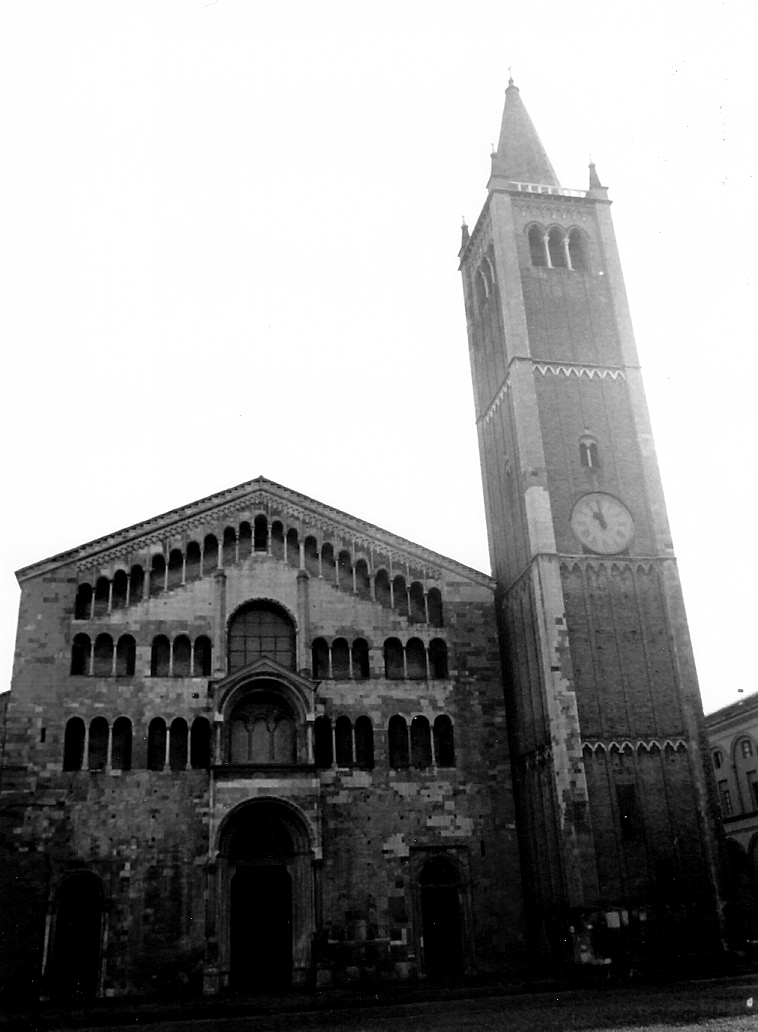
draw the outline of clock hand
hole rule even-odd
[[[596,502],[597,510],[592,512],[592,516],[600,525],[603,530],[607,529],[607,523],[601,510],[599,502]]]

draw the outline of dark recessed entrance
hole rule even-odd
[[[458,874],[452,863],[443,856],[431,860],[426,863],[419,877],[425,970],[428,977],[438,979],[448,979],[460,976],[463,970],[463,953]]]
[[[98,990],[101,943],[102,918],[104,907],[104,894],[101,880],[93,874],[82,872],[69,878],[61,885],[56,897],[54,927],[50,969],[50,986],[52,994],[59,997],[94,997]]]
[[[289,868],[293,864],[295,851],[292,838],[277,806],[265,803],[250,809],[232,830],[228,844],[230,869],[229,900],[229,971],[231,988],[241,992],[272,986],[282,988],[291,984],[293,969],[293,894],[292,877]]]
[[[270,986],[284,987],[290,985],[292,974],[292,892],[291,879],[285,866],[254,866],[237,868],[231,882],[231,980],[233,988],[239,991]]]

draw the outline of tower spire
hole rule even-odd
[[[559,181],[528,113],[521,99],[519,90],[511,76],[505,94],[505,102],[498,145],[492,156],[492,176],[509,181],[524,182],[546,185],[559,186]]]

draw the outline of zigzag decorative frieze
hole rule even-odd
[[[543,375],[551,375],[569,377],[574,376],[578,378],[586,377],[590,379],[608,379],[626,381],[625,370],[618,368],[593,366],[573,364],[564,364],[546,363],[532,360],[533,369]],[[503,401],[511,385],[509,368],[507,376],[495,397],[480,420],[485,425],[491,420]],[[520,361],[530,361],[528,358]]]
[[[618,380],[626,380],[625,370],[619,368],[558,364],[534,362],[534,369],[544,375],[549,374],[568,377],[572,376],[581,377]]]
[[[504,399],[511,386],[509,377],[501,387],[482,419],[482,420],[485,425],[490,422],[499,407]]]
[[[688,751],[688,742],[682,737],[674,737],[663,739],[616,739],[604,741],[598,740],[585,740],[582,744],[583,751],[588,751],[594,754],[609,754],[615,752],[621,754],[628,754],[658,751],[663,752],[666,748],[676,751],[680,750]]]

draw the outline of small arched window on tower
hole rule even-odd
[[[568,246],[570,263],[573,270],[584,272],[588,271],[588,252],[586,239],[581,230],[575,228],[570,230],[568,237]]]
[[[489,294],[484,277],[484,273],[480,266],[476,271],[474,282],[476,285],[476,299],[480,309],[483,309]]]
[[[567,268],[567,255],[565,241],[565,236],[562,230],[557,227],[553,227],[548,234],[548,250],[551,268]]]
[[[597,442],[592,436],[585,436],[580,439],[579,448],[581,465],[588,469],[597,469],[599,466],[599,454]]]
[[[546,267],[547,263],[544,231],[538,226],[534,225],[530,227],[528,235],[531,263],[535,267]]]

